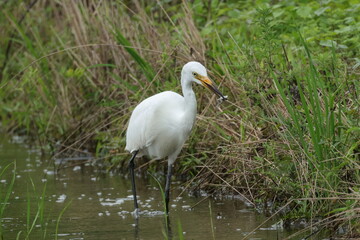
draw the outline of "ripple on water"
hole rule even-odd
[[[189,205],[184,205],[181,207],[185,210],[191,210],[191,206]]]
[[[162,211],[155,211],[147,210],[143,210],[138,213],[141,215],[142,215],[146,217],[153,217],[157,216],[164,215],[164,212]]]
[[[58,203],[62,203],[66,200],[67,196],[64,194],[63,194],[59,196],[56,201]]]
[[[117,214],[124,219],[131,213],[128,211],[123,210],[123,211],[118,212]]]
[[[107,199],[102,198],[98,199],[100,200],[100,204],[103,206],[114,206],[123,204],[125,201],[129,201],[132,200],[132,196],[131,199],[129,196],[125,198],[115,198],[117,199],[105,198]]]
[[[73,171],[77,172],[75,171],[80,171],[81,170],[81,166],[75,166],[73,169]]]

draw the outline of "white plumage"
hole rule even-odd
[[[181,150],[182,146],[189,134],[194,122],[196,111],[189,113],[187,112],[184,97],[174,92],[166,91],[150,97],[141,102],[134,110],[130,119],[126,137],[126,150],[132,153],[132,152],[138,150],[137,158],[146,155],[153,159],[159,159],[167,157],[173,154],[177,149]]]
[[[210,89],[224,100],[226,99],[207,76],[207,72],[204,66],[197,62],[190,62],[184,65],[181,74],[181,83],[183,96],[171,91],[166,91],[152,96],[142,101],[134,110],[130,118],[126,134],[126,150],[133,154],[130,163],[130,172],[132,176],[132,182],[135,208],[136,212],[138,208],[136,197],[136,192],[133,169],[134,169],[134,157],[148,156],[153,159],[160,159],[168,157],[168,172],[165,190],[166,196],[166,208],[168,212],[169,191],[171,176],[172,166],[190,133],[195,121],[196,115],[196,100],[195,95],[192,89],[192,81],[204,85]]]

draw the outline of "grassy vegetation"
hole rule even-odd
[[[15,180],[15,171],[13,172],[12,176],[9,177],[9,185],[6,191],[0,191],[1,208],[0,211],[0,219],[2,219],[4,215],[5,210],[9,201],[9,200],[11,193]],[[3,168],[0,174],[0,178],[3,178],[7,171],[7,169],[11,167],[11,165],[9,164]],[[2,223],[0,226],[0,239],[4,239],[3,234]],[[14,170],[15,170],[15,167],[14,165]]]
[[[182,65],[191,60],[201,61],[211,71],[210,75],[224,94],[229,95],[229,101],[218,107],[214,96],[197,87],[198,115],[196,126],[177,163],[177,173],[187,176],[193,189],[204,189],[215,192],[230,191],[243,196],[255,205],[268,209],[267,202],[276,203],[271,210],[286,210],[285,218],[307,217],[310,221],[322,216],[318,226],[347,227],[349,234],[359,234],[360,198],[359,192],[360,174],[359,160],[360,144],[360,86],[359,82],[360,66],[360,4],[356,0],[296,1],[193,1],[186,3],[180,1],[149,3],[145,1],[70,1],[65,4],[58,1],[39,0],[29,9],[30,4],[15,0],[0,2],[1,14],[0,64],[6,61],[1,69],[0,90],[0,117],[3,128],[10,132],[25,133],[34,136],[40,144],[50,146],[56,153],[79,154],[86,149],[94,152],[112,168],[126,165],[128,154],[123,152],[126,123],[136,103],[155,93],[166,90],[180,91],[179,78]],[[142,167],[157,168],[156,164],[146,164]],[[28,8],[25,20],[18,23]],[[5,51],[11,42],[10,52]]]
[[[50,236],[55,235],[56,240],[58,236],[58,229],[61,218],[66,209],[72,203],[69,201],[59,214],[56,221],[56,226],[53,226],[49,218],[49,209],[46,205],[46,182],[44,185],[40,193],[39,193],[37,188],[31,178],[30,178],[27,185],[26,202],[26,208],[18,211],[24,211],[26,220],[22,226],[24,229],[20,230],[16,232],[16,239],[28,239],[37,238],[46,239]],[[0,188],[0,200],[1,204],[0,213],[0,219],[3,220],[6,210],[9,206],[10,201],[14,188],[14,184],[17,182],[16,177],[17,173],[16,166],[16,162],[3,166],[5,167],[1,169],[0,178],[8,183],[4,189]],[[1,220],[0,229],[0,240],[7,239],[14,229],[7,229],[7,231],[3,229],[3,223]],[[54,232],[48,229],[49,226],[55,228]]]

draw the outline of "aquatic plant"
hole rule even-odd
[[[38,237],[41,236],[42,239],[47,239],[49,236],[48,227],[53,225],[49,222],[49,218],[45,218],[45,213],[49,214],[49,209],[46,208],[46,181],[44,184],[40,195],[38,195],[37,188],[30,177],[27,187],[26,200],[26,209],[20,210],[26,213],[26,221],[23,226],[24,228],[16,233],[16,239],[30,239],[34,235]],[[1,169],[0,176],[1,180],[7,182],[4,189],[0,189],[0,200],[1,204],[0,215],[1,220],[6,214],[6,208],[10,203],[13,199],[13,190],[16,179],[17,172],[16,169],[16,161],[5,166]],[[61,218],[66,209],[70,206],[71,202],[70,200],[61,211],[57,219],[55,229],[55,240],[58,236],[58,229]],[[6,231],[2,227],[2,223],[0,226],[0,239],[8,239]],[[11,169],[11,165],[13,168]]]

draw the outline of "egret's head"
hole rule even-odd
[[[197,82],[195,83],[200,84],[208,88],[224,100],[226,99],[213,82],[208,78],[206,69],[202,64],[198,62],[193,61],[186,64],[185,64],[182,70],[182,79],[191,79],[192,82]]]

